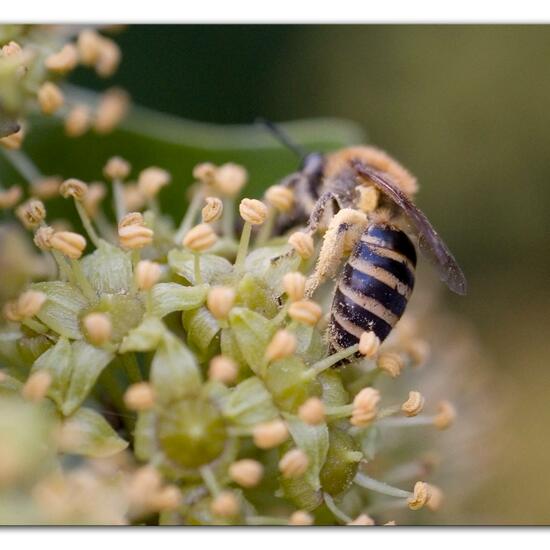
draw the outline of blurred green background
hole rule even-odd
[[[550,419],[549,319],[550,219],[546,210],[550,203],[550,108],[550,29],[546,26],[315,26],[130,26],[116,38],[125,56],[113,82],[127,88],[136,104],[192,119],[221,123],[251,123],[258,114],[276,121],[315,117],[343,117],[363,126],[370,141],[395,155],[418,176],[422,188],[417,200],[454,252],[468,276],[470,291],[465,299],[445,293],[451,309],[469,318],[492,360],[490,375],[504,412],[496,429],[479,442],[479,447],[498,450],[485,479],[468,489],[463,508],[454,521],[470,523],[550,523],[550,442],[548,426]],[[100,89],[106,85],[79,69],[72,78],[73,83]],[[144,149],[115,152],[163,165]],[[281,150],[280,170],[291,169],[296,162],[289,153]]]

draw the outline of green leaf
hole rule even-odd
[[[100,293],[116,293],[130,290],[132,283],[132,265],[129,253],[124,251],[119,248],[101,240],[97,249],[91,254],[84,257],[81,262],[83,270],[88,279],[94,288]]]
[[[154,412],[150,411],[143,411],[138,414],[134,432],[134,451],[137,459],[144,462],[149,461],[154,454],[156,449],[156,417]]]
[[[152,307],[152,314],[161,318],[170,313],[176,311],[183,311],[197,308],[204,303],[208,290],[208,285],[191,286],[187,287],[176,283],[158,283],[151,289]]]
[[[128,446],[129,443],[120,438],[103,416],[94,410],[89,408],[82,407],[64,422],[63,427],[63,432],[68,435],[63,440],[62,450],[66,453],[82,455],[96,458],[107,457],[122,451]]]
[[[170,333],[166,333],[157,350],[152,361],[151,367],[150,378],[157,395],[164,404],[180,399],[186,395],[195,394],[200,390],[201,382],[201,376],[194,356],[180,339]]]
[[[194,310],[184,312],[182,319],[183,325],[187,334],[187,340],[190,345],[192,344],[198,348],[201,352],[205,352],[209,347],[216,335],[220,330],[220,326],[218,322],[206,307],[201,307]]]
[[[233,331],[242,355],[250,368],[257,374],[261,374],[262,367],[265,363],[264,358],[265,350],[274,333],[276,328],[273,323],[256,312],[243,308],[233,308],[230,314],[229,319],[230,325]]]
[[[67,390],[62,408],[62,413],[66,416],[71,415],[82,403],[88,396],[102,371],[110,362],[114,356],[112,352],[92,346],[83,341],[77,341],[72,344],[72,370],[70,382]]]
[[[41,355],[34,363],[31,372],[35,372],[42,369],[48,371],[52,378],[52,382],[48,391],[48,395],[56,404],[61,411],[64,403],[65,397],[70,381],[73,367],[71,346],[69,342],[66,338],[60,338],[54,347],[51,348]]]
[[[231,389],[229,394],[220,401],[221,406],[224,416],[231,422],[239,426],[253,426],[261,422],[265,422],[273,419],[278,416],[278,411],[274,404],[270,394],[259,378],[252,376]]]
[[[82,338],[79,325],[79,314],[88,304],[87,299],[83,296],[81,292],[69,283],[58,281],[53,281],[32,284],[32,288],[47,294],[47,299],[37,315],[38,319],[51,329],[64,337],[74,339],[78,339]]]
[[[282,279],[286,273],[298,270],[301,260],[299,256],[295,254],[291,255],[285,255],[289,250],[288,243],[264,247],[255,250],[248,255],[246,259],[245,266],[246,271],[263,280],[276,297],[282,295],[283,291],[282,284]]]
[[[257,312],[265,317],[270,318],[274,317],[278,310],[278,304],[272,291],[266,285],[263,280],[248,273],[246,273],[241,280],[237,288],[237,304]]]
[[[320,477],[320,473],[327,456],[329,445],[329,432],[326,424],[321,424],[313,426],[302,422],[298,417],[287,415],[287,421],[289,430],[296,445],[307,454],[309,461],[309,465],[304,477],[305,480],[312,489],[317,490],[321,487]]]
[[[149,351],[156,349],[161,341],[166,331],[164,324],[155,316],[146,316],[138,326],[130,331],[123,340],[119,348],[119,353],[125,353],[133,351],[138,351],[142,352]]]
[[[221,282],[223,282],[233,269],[232,265],[229,261],[222,257],[210,254],[201,254],[200,259],[201,274],[204,281],[211,284]],[[173,249],[168,253],[168,263],[173,270],[192,284],[196,284],[194,268],[194,254],[186,250]]]

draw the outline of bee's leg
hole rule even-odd
[[[344,207],[339,196],[332,191],[326,191],[320,196],[315,205],[309,219],[306,230],[307,233],[312,234],[316,233],[325,214],[326,210],[330,203],[335,204],[339,211]]]
[[[315,271],[312,276],[308,279],[306,286],[306,296],[310,297],[319,285],[328,278],[334,276],[343,256],[351,251],[367,225],[367,219],[365,214],[354,209],[348,208],[344,208],[337,213],[331,221],[330,225],[323,238],[323,243],[316,266]]]

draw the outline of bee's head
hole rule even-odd
[[[319,152],[312,152],[306,154],[303,158],[300,169],[303,174],[308,178],[315,177],[320,177],[323,173],[325,161],[325,155]]]

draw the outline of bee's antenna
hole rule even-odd
[[[289,149],[302,159],[306,156],[306,151],[292,140],[281,128],[281,127],[269,120],[262,117],[257,117],[255,120],[256,123],[262,125],[283,145]]]

